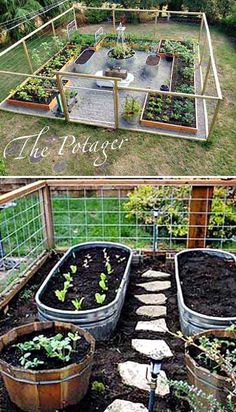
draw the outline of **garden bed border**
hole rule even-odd
[[[207,248],[193,248],[189,249],[185,249],[175,254],[175,275],[177,287],[177,296],[179,311],[180,323],[182,332],[187,336],[211,329],[224,329],[235,323],[236,323],[236,317],[220,317],[207,315],[203,314],[191,309],[185,304],[183,291],[180,278],[179,271],[178,259],[182,254],[186,254],[190,252],[198,251],[214,253],[220,255],[228,255],[234,260],[236,266],[236,256],[230,252],[219,249]]]

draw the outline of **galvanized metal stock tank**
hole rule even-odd
[[[132,255],[133,254],[132,249],[121,244],[110,242],[87,242],[71,247],[54,267],[48,275],[39,289],[36,295],[36,302],[40,320],[45,320],[67,322],[79,325],[89,331],[94,336],[96,340],[103,340],[108,338],[114,330],[118,322],[125,298],[129,280]],[[119,249],[126,250],[129,254],[129,256],[125,271],[115,298],[112,302],[106,305],[93,309],[76,311],[55,309],[46,305],[41,302],[41,297],[47,286],[49,279],[57,273],[62,265],[73,252],[76,252],[82,249],[100,247],[106,248],[115,247]]]
[[[213,255],[227,259],[234,260],[236,266],[236,258],[233,254],[221,250],[204,248],[196,248],[184,250],[176,254],[175,259],[175,272],[177,288],[177,295],[179,311],[180,319],[181,329],[184,334],[188,336],[211,329],[224,329],[235,323],[236,323],[236,317],[220,317],[208,316],[204,314],[199,313],[191,309],[185,304],[184,299],[183,292],[180,279],[179,266],[179,259],[184,255],[189,256],[187,255],[193,252],[198,252],[205,253],[209,255]],[[224,296],[221,297],[224,299]]]

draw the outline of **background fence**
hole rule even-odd
[[[236,179],[228,180],[172,180],[168,181],[159,179],[151,180],[109,180],[103,181],[95,180],[87,181],[62,179],[36,182],[6,194],[0,197],[1,213],[0,269],[1,279],[0,290],[5,290],[18,281],[19,276],[24,277],[27,271],[39,261],[47,251],[54,249],[65,249],[80,242],[102,240],[124,243],[136,249],[147,249],[152,250],[154,245],[158,251],[175,251],[190,247],[208,247],[235,250],[236,234]]]

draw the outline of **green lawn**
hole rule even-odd
[[[236,85],[234,80],[236,76],[236,61],[235,48],[232,40],[215,29],[211,29],[216,60],[224,97],[224,101],[211,141],[206,143],[202,143],[141,133],[121,131],[113,131],[83,125],[67,124],[58,120],[52,120],[0,112],[1,146],[0,157],[6,144],[13,138],[38,133],[44,126],[49,126],[50,130],[41,140],[41,146],[50,146],[51,155],[39,161],[32,163],[27,155],[26,159],[16,160],[9,158],[5,160],[5,168],[0,164],[0,173],[12,175],[124,175],[235,175],[236,162],[235,155],[236,121]],[[108,157],[106,162],[101,167],[92,165],[99,154],[79,152],[72,154],[70,150],[66,150],[63,156],[59,156],[58,152],[62,142],[60,137],[71,135],[76,137],[77,141],[84,142],[87,138],[92,143],[98,140],[102,142],[107,141],[111,142],[115,139],[127,139],[119,151],[107,150]],[[174,38],[179,32],[179,25],[164,25],[159,25],[159,36]],[[196,27],[190,26],[182,26],[182,34],[193,38],[197,31]],[[135,30],[146,32],[146,25],[136,26]]]

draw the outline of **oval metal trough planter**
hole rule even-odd
[[[40,320],[46,320],[67,322],[79,325],[89,331],[94,336],[96,340],[103,340],[108,338],[115,329],[124,303],[127,288],[129,280],[132,257],[132,249],[124,245],[111,242],[87,242],[71,247],[54,267],[46,278],[36,294],[36,302]],[[114,247],[125,250],[129,253],[129,256],[124,274],[114,300],[108,304],[97,308],[77,311],[69,310],[63,310],[50,307],[42,303],[41,297],[47,286],[49,279],[57,273],[61,266],[71,254],[79,250],[94,247],[98,247],[100,246],[104,248]]]
[[[235,323],[236,323],[236,317],[218,317],[205,315],[195,311],[189,308],[185,303],[180,279],[179,270],[179,258],[185,254],[186,255],[190,253],[198,251],[224,258],[234,260],[236,266],[236,257],[231,253],[220,250],[207,248],[195,248],[181,251],[175,255],[175,272],[177,288],[177,296],[179,312],[181,329],[184,334],[188,336],[211,329],[224,329]]]

